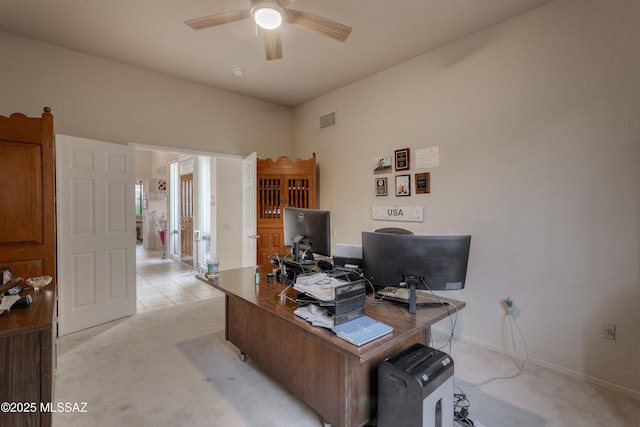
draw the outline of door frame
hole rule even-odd
[[[177,182],[179,182],[180,170],[180,161],[188,156],[193,156],[196,160],[198,156],[209,157],[212,162],[218,159],[224,159],[245,160],[246,156],[203,151],[138,143],[129,143],[135,150],[150,151],[174,153],[179,156],[168,164],[174,164]],[[167,179],[170,184],[167,193],[169,204],[167,211],[168,238],[167,249],[168,257],[180,262],[179,233],[177,237],[172,233],[171,224],[180,222],[174,219],[177,212],[171,206],[171,199],[176,197],[175,193],[178,191],[172,179],[170,166]],[[219,225],[215,230],[210,230],[207,237],[211,239],[207,248],[203,239],[198,247],[198,257],[203,258],[209,250],[212,253],[217,250],[215,240],[223,229],[224,225]],[[215,198],[205,200],[194,200],[196,204],[202,203],[202,208],[194,208],[194,228],[197,221],[199,225],[203,221],[201,214],[209,205],[211,212],[211,216],[215,216]],[[198,187],[201,174],[198,161],[196,161],[194,171],[194,197],[201,198],[205,189]],[[203,231],[205,227],[201,227],[201,239],[205,238]],[[245,217],[245,203],[242,206],[243,218]],[[211,174],[203,178],[212,180]],[[244,263],[244,253],[239,263]],[[255,193],[252,201],[255,205]],[[212,193],[215,188],[210,188]]]

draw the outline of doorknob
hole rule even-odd
[[[247,238],[249,238],[257,239],[261,236],[257,235],[247,235]]]

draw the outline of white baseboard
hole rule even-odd
[[[584,374],[580,372],[560,366],[529,356],[527,363],[531,364],[564,374],[570,377],[582,380],[635,398],[640,400],[640,391],[628,388],[599,378]],[[484,348],[513,357],[520,357],[523,355],[517,355],[512,351],[490,344],[478,340],[467,336],[461,336],[456,334],[454,337],[461,341],[466,341]],[[437,332],[446,333],[443,330]]]

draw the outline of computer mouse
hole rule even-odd
[[[333,269],[333,265],[328,261],[324,260],[319,260],[317,263],[318,267],[322,270],[324,271]]]
[[[26,295],[18,300],[13,304],[11,308],[23,308],[28,307],[32,304],[32,299],[31,295]]]

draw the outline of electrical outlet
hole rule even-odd
[[[502,300],[502,302],[507,314],[517,319],[520,315],[521,311],[516,305],[514,300],[508,297],[504,300]]]
[[[612,323],[608,323],[604,322],[601,325],[601,337],[606,339],[615,340],[616,332],[616,325]]]
[[[502,300],[502,302],[503,306],[507,313],[508,314],[510,314],[515,304],[513,300],[511,298],[507,297],[506,299]]]

